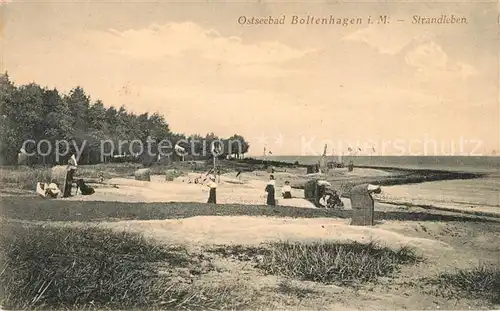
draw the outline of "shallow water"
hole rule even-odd
[[[371,156],[344,156],[340,158],[336,156],[328,156],[328,161],[341,161],[345,163],[352,161],[354,165],[365,166],[372,166],[389,167],[413,169],[427,169],[451,171],[476,172],[483,172],[500,173],[500,157],[496,156],[380,156],[375,155]],[[269,156],[265,158],[272,161],[284,161],[293,163],[297,161],[302,164],[315,164],[319,161],[319,156]],[[256,157],[259,159],[263,159],[263,157]]]
[[[455,171],[487,173],[487,177],[475,179],[436,181],[405,185],[383,186],[383,192],[379,197],[385,201],[389,201],[401,203],[409,203],[434,206],[443,206],[450,205],[468,207],[482,206],[496,209],[500,207],[500,157],[435,156],[418,157],[400,156],[359,156],[357,157],[343,157],[343,161],[347,162],[352,160],[355,165],[359,165],[417,169],[429,169],[449,171]],[[301,157],[276,156],[266,158],[270,160],[283,161],[298,161],[305,164],[313,164],[318,161],[318,157],[307,156]],[[336,160],[332,156],[330,160]]]
[[[455,180],[428,182],[418,184],[389,186],[383,187],[384,193],[380,196],[386,200],[410,202],[416,200],[420,202],[428,202],[427,205],[435,205],[438,203],[451,203],[463,205],[473,205],[483,206],[500,207],[500,178],[479,178],[481,179]]]

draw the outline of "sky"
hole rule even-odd
[[[242,135],[250,142],[250,155],[262,155],[264,147],[275,155],[309,155],[322,153],[324,144],[328,144],[328,153],[349,154],[349,148],[363,154],[406,155],[479,155],[500,152],[499,2],[393,2],[298,2],[288,1],[204,2],[51,1],[10,1],[1,5],[1,67],[17,85],[33,82],[65,92],[77,86],[83,87],[93,100],[101,99],[106,106],[124,106],[135,113],[158,112],[164,115],[172,130],[189,134],[214,132],[220,136]],[[363,24],[347,25],[291,25],[293,15],[342,18],[363,18]],[[467,17],[468,24],[412,25],[413,15],[438,17],[443,14]],[[237,21],[242,17],[286,17],[284,25],[242,25]],[[381,15],[388,15],[389,24],[366,23],[368,15],[376,20]]]

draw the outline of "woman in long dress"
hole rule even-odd
[[[209,178],[208,186],[210,190],[209,191],[209,197],[207,203],[211,203],[216,204],[216,191],[217,185],[215,181],[215,176],[211,175]]]
[[[68,161],[67,170],[66,186],[64,190],[64,197],[67,197],[72,195],[72,189],[73,179],[78,166],[76,158],[74,153]]]
[[[267,205],[274,206],[276,206],[275,193],[275,182],[274,175],[270,175],[270,179],[265,189],[265,190],[267,193]]]

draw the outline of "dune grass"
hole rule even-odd
[[[32,167],[24,166],[7,166],[3,167],[0,167],[0,186],[28,190],[35,190],[36,184],[38,182],[50,182],[51,172],[51,168],[44,166],[36,166]],[[90,178],[111,178],[125,175],[134,170],[138,165],[129,164],[129,165],[122,164],[118,165],[104,165],[82,166],[79,167],[75,177]]]
[[[369,282],[376,282],[379,277],[389,277],[394,275],[403,264],[413,264],[423,259],[412,249],[407,247],[402,247],[396,250],[381,246],[375,242],[368,243],[327,241],[313,242],[299,242],[279,241],[260,247],[225,246],[214,248],[210,251],[240,260],[246,260],[255,259],[257,267],[267,273],[296,279],[331,284],[354,286]]]
[[[140,308],[155,309],[159,308],[174,309],[186,308],[199,309],[213,308],[215,309],[240,307],[250,295],[238,295],[238,290],[233,286],[219,285],[193,284],[189,276],[181,274],[179,269],[188,269],[198,274],[209,272],[212,266],[201,263],[199,258],[192,256],[182,247],[162,246],[150,241],[139,234],[124,232],[116,232],[95,227],[77,228],[13,224],[2,220],[2,230],[0,230],[0,295],[0,306],[11,309],[76,309],[121,309]]]
[[[465,297],[473,299],[478,299],[487,301],[493,304],[500,304],[500,264],[482,264],[466,270],[457,269],[454,273],[443,273],[432,279],[424,279],[423,283],[425,287],[429,286],[433,288],[432,294],[442,296],[449,298],[460,298]]]
[[[50,169],[45,167],[38,167],[34,168],[28,167],[2,167],[0,170],[0,185],[7,186],[18,189],[29,190],[35,190],[36,184],[38,182],[50,182]]]
[[[310,243],[292,242],[281,242],[271,244],[271,251],[259,266],[268,273],[291,277],[303,280],[314,281],[328,284],[357,285],[367,282],[375,282],[379,277],[391,276],[399,270],[400,265],[418,262],[419,258],[412,249],[405,247],[395,250],[381,246],[374,242],[367,243],[349,242],[341,243],[328,241]]]
[[[36,182],[50,182],[51,168],[47,166],[4,166],[0,168],[0,187],[6,187],[27,190],[35,190]],[[143,165],[138,163],[105,163],[107,164],[84,165],[80,165],[75,174],[75,178],[92,179],[96,180],[123,177],[125,178],[134,176],[134,172],[138,169],[143,168]],[[175,174],[172,178],[172,166],[155,164],[149,167],[152,175],[168,175],[172,180],[177,177],[185,175],[187,168],[183,168],[177,169]]]

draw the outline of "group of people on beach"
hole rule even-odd
[[[271,174],[269,177],[269,181],[267,185],[266,184],[265,192],[267,192],[267,197],[266,204],[270,206],[276,206],[275,189],[275,179],[274,175]],[[282,188],[282,196],[284,199],[288,199],[292,198],[291,191],[291,187],[289,181],[285,181],[285,185]]]
[[[36,188],[36,192],[43,197],[56,198],[60,196],[65,197],[70,195],[74,176],[78,166],[77,161],[75,155],[72,155],[68,162],[66,169],[66,182],[62,188],[59,181],[52,177],[49,183],[37,182]],[[78,181],[77,184],[78,187]]]
[[[83,179],[75,179],[75,174],[78,168],[77,160],[75,154],[73,154],[68,161],[66,167],[65,180],[64,184],[61,184],[61,180],[57,180],[56,178],[52,177],[50,183],[38,182],[37,181],[36,192],[43,197],[54,198],[61,197],[65,197],[72,196],[73,183],[76,183],[76,195],[79,190],[82,195],[89,195],[95,193],[95,189],[87,185],[86,185]]]
[[[270,206],[276,206],[275,189],[275,177],[271,174],[269,177],[269,181],[265,187],[265,191],[267,194],[266,204]],[[210,174],[207,178],[208,182],[206,185],[209,189],[209,196],[207,202],[208,203],[216,204],[216,192],[217,186],[216,179],[214,175]],[[285,184],[282,188],[282,196],[284,199],[288,199],[292,198],[290,182],[285,180]]]

